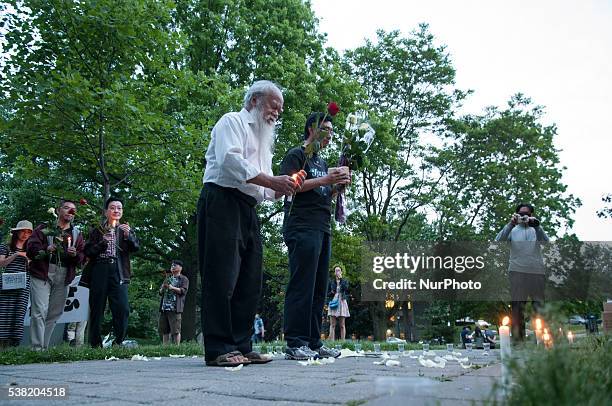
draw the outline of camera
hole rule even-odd
[[[521,215],[517,213],[513,215],[515,219],[517,224],[524,224],[530,227],[537,227],[540,225],[540,221],[537,219],[533,217],[531,217],[527,215]]]
[[[529,216],[527,215],[517,215],[518,218],[517,219],[518,224],[528,224],[529,222]]]

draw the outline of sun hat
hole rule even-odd
[[[18,222],[15,228],[11,228],[11,231],[26,230],[34,231],[33,230],[33,226],[31,222],[26,220],[22,220]]]

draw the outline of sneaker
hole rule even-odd
[[[338,350],[326,347],[327,346],[323,346],[313,351],[318,352],[318,355],[322,358],[336,358],[340,356],[342,354]]]
[[[319,359],[319,353],[312,350],[306,346],[300,347],[287,347],[285,350],[285,359],[292,360],[298,360]]]

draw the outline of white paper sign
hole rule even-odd
[[[68,323],[88,320],[89,308],[89,289],[82,286],[78,286],[81,277],[79,274],[69,286],[69,292],[65,303],[64,312],[57,322],[58,323]],[[24,326],[30,326],[30,321],[31,304],[29,301],[24,321]]]
[[[16,272],[12,273],[4,272],[2,275],[2,290],[22,289],[26,288],[26,272]]]

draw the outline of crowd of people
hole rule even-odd
[[[206,366],[231,366],[268,363],[272,360],[252,350],[253,341],[263,340],[265,330],[256,313],[262,290],[263,246],[256,206],[263,201],[284,199],[283,238],[288,251],[289,278],[285,294],[283,330],[286,343],[285,358],[297,360],[340,356],[339,350],[326,347],[320,338],[325,305],[330,322],[329,338],[335,339],[338,326],[340,340],[346,337],[345,319],[351,316],[348,308],[349,288],[340,266],[334,266],[331,284],[329,266],[332,248],[331,223],[332,199],[340,188],[351,182],[349,167],[329,167],[320,153],[334,138],[333,116],[327,113],[313,112],[305,121],[302,143],[289,150],[283,158],[278,176],[272,173],[275,126],[283,110],[284,101],[281,89],[273,82],[262,80],[254,83],[246,92],[242,109],[222,116],[212,130],[208,148],[202,190],[197,204],[198,262],[202,281],[201,312]],[[29,295],[32,306],[31,344],[34,350],[46,350],[55,324],[62,314],[69,284],[73,281],[77,267],[83,267],[80,285],[89,287],[89,344],[94,347],[102,346],[101,326],[107,301],[110,306],[115,344],[121,344],[126,335],[129,311],[127,287],[131,277],[130,256],[139,250],[139,241],[129,223],[121,223],[125,203],[117,197],[110,197],[104,204],[105,221],[90,231],[86,240],[72,223],[77,209],[75,202],[63,199],[56,209],[57,224],[42,224],[35,228],[27,221],[21,221],[12,229],[10,244],[0,245],[0,266],[8,273],[24,274],[19,288],[4,290],[0,284],[0,338],[2,345],[18,345],[23,335],[23,321]],[[159,324],[164,343],[181,343],[180,324],[189,280],[181,274],[183,263],[175,259],[160,289]],[[511,220],[498,237],[499,241],[539,241],[547,238],[533,214],[533,206],[520,204]],[[520,260],[535,253],[522,251],[511,254],[511,273],[516,289],[512,304],[520,324],[524,302],[518,291],[538,289],[544,277],[540,270],[520,269]]]

